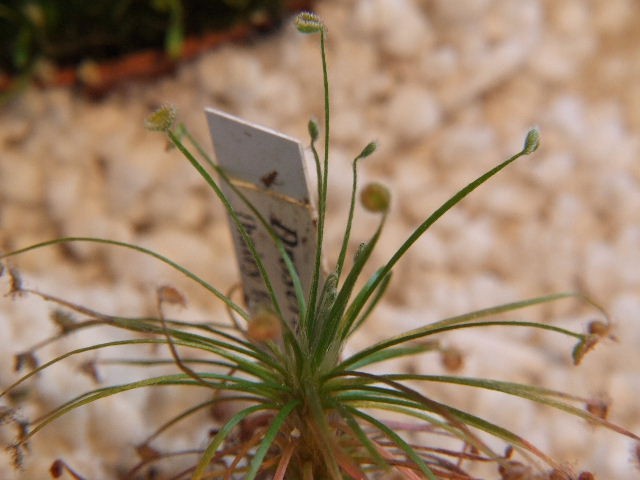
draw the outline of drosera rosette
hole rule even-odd
[[[93,242],[132,250],[154,258],[187,276],[222,302],[230,313],[227,321],[195,322],[179,321],[165,316],[166,305],[185,305],[184,296],[171,285],[157,286],[156,315],[142,318],[109,315],[21,285],[16,270],[6,270],[12,294],[35,295],[54,304],[58,313],[52,318],[60,331],[47,343],[84,328],[103,325],[130,331],[129,339],[90,345],[67,353],[40,365],[35,354],[43,342],[15,356],[31,371],[1,393],[1,398],[9,398],[26,380],[69,357],[127,345],[153,345],[164,347],[164,357],[118,361],[124,365],[175,366],[175,373],[147,377],[127,384],[102,386],[78,396],[37,419],[26,422],[17,419],[14,408],[2,407],[2,419],[20,427],[20,435],[10,448],[18,465],[31,437],[54,420],[72,410],[105,397],[145,387],[197,388],[210,390],[210,398],[174,415],[136,447],[140,462],[129,471],[126,478],[138,478],[151,468],[177,479],[361,479],[377,478],[440,479],[473,479],[475,465],[493,464],[502,479],[588,480],[594,476],[588,472],[578,473],[551,458],[523,437],[488,420],[433,399],[425,392],[435,383],[497,391],[561,410],[639,441],[639,436],[606,420],[608,405],[582,396],[532,385],[455,375],[462,362],[462,353],[437,341],[440,334],[456,330],[491,327],[541,329],[572,338],[576,343],[572,354],[575,365],[602,339],[610,335],[610,322],[605,311],[584,294],[570,292],[546,295],[457,315],[382,340],[345,357],[343,348],[352,335],[364,326],[389,285],[395,265],[430,227],[465,197],[515,161],[536,151],[540,140],[537,128],[528,132],[522,150],[463,187],[418,225],[396,252],[367,279],[361,278],[384,229],[392,193],[377,181],[358,189],[359,162],[375,152],[376,143],[369,143],[352,162],[353,183],[346,226],[336,263],[326,276],[321,266],[329,180],[329,91],[325,45],[326,27],[316,15],[306,12],[297,16],[296,25],[302,33],[319,34],[324,84],[324,135],[323,156],[318,152],[319,125],[309,121],[310,146],[317,174],[318,224],[313,276],[309,291],[304,291],[291,258],[273,229],[182,124],[176,124],[176,111],[168,105],[149,115],[146,127],[162,132],[199,173],[219,199],[242,238],[272,302],[255,313],[195,273],[157,252],[125,242],[99,238],[69,237],[47,241],[2,255],[6,258],[54,245],[72,242]],[[277,248],[295,290],[300,316],[295,326],[285,320],[269,276],[253,241],[220,185],[232,189],[266,229]],[[570,299],[586,304],[600,315],[584,333],[545,323],[503,318],[522,309]],[[220,426],[203,428],[204,444],[185,452],[162,451],[160,439],[177,424],[206,409],[218,411],[230,402],[237,407],[231,414],[220,416]],[[439,352],[449,374],[373,373],[369,367],[393,359],[407,358],[427,352]],[[350,260],[348,255],[358,198],[363,208],[379,216],[378,226]],[[50,471],[55,478],[66,473],[79,480],[82,476],[58,458]],[[194,458],[189,466],[177,472],[171,468],[171,460],[177,455]],[[502,441],[505,449],[498,451],[485,440],[487,434]],[[98,362],[90,371],[98,377],[96,369],[109,367]]]

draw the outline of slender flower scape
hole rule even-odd
[[[164,357],[153,356],[142,360],[90,361],[85,369],[97,382],[100,369],[112,364],[155,366],[175,365],[175,373],[148,377],[125,384],[102,386],[78,396],[31,422],[25,422],[11,409],[0,406],[0,422],[17,427],[17,439],[9,448],[18,467],[31,437],[63,414],[105,397],[140,388],[199,388],[208,390],[209,399],[171,417],[135,448],[140,460],[124,477],[141,478],[159,471],[172,479],[233,479],[358,480],[391,478],[473,480],[476,465],[493,464],[501,480],[593,480],[591,472],[576,472],[546,455],[524,438],[487,419],[430,398],[429,385],[447,383],[453,388],[491,390],[555,408],[639,441],[639,436],[607,421],[609,402],[531,385],[456,375],[467,360],[462,352],[439,342],[438,335],[448,331],[493,326],[547,330],[576,340],[573,356],[576,365],[602,338],[610,338],[611,323],[602,308],[581,293],[557,293],[460,314],[382,340],[346,356],[344,346],[353,333],[364,326],[389,285],[395,265],[432,225],[465,197],[516,160],[537,150],[540,135],[536,128],[528,133],[522,150],[464,186],[419,224],[392,256],[376,269],[368,268],[389,212],[391,193],[376,181],[360,190],[361,207],[379,216],[378,226],[350,257],[351,233],[357,205],[359,162],[375,152],[376,143],[370,143],[352,160],[352,193],[345,231],[336,263],[326,276],[321,268],[329,172],[329,97],[324,24],[314,13],[304,12],[294,22],[301,33],[319,33],[324,79],[324,157],[319,155],[316,143],[320,138],[320,126],[311,120],[308,127],[317,175],[318,203],[318,233],[312,285],[304,292],[292,259],[269,223],[214,162],[183,125],[175,125],[176,110],[166,106],[151,114],[144,123],[149,129],[163,132],[209,185],[232,219],[268,292],[274,288],[251,236],[221,188],[221,183],[232,189],[268,232],[295,287],[300,317],[295,328],[283,318],[275,295],[271,295],[272,306],[253,314],[206,280],[159,253],[127,242],[87,237],[67,237],[44,242],[2,255],[1,259],[42,248],[72,242],[98,243],[135,251],[154,258],[185,275],[225,304],[229,314],[229,322],[181,322],[165,317],[164,306],[186,306],[186,298],[171,285],[156,286],[157,316],[147,318],[112,316],[24,286],[16,270],[0,267],[0,276],[8,271],[10,293],[35,295],[57,306],[52,317],[59,333],[25,351],[16,353],[16,370],[31,370],[0,394],[1,398],[16,392],[24,381],[70,356],[127,346],[161,345]],[[583,333],[546,323],[503,319],[502,314],[552,302],[572,299],[585,303],[599,315]],[[171,427],[204,410],[215,412],[216,427],[203,426],[201,441],[188,453],[194,457],[190,467],[179,471],[170,464],[175,452],[163,451],[161,436]],[[129,339],[86,346],[40,364],[35,353],[41,347],[72,332],[97,325],[130,331]],[[371,373],[370,367],[390,359],[401,359],[429,352],[437,353],[448,375],[404,373]],[[83,477],[59,458],[50,469],[56,479],[65,472],[78,480]],[[496,450],[478,434],[487,434],[504,443],[505,449]],[[235,402],[233,412],[223,416],[226,402]],[[375,270],[367,279],[363,273]]]

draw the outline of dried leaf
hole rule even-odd
[[[63,475],[64,471],[64,463],[61,459],[56,459],[52,464],[49,470],[50,473],[53,478],[59,478]]]
[[[79,370],[83,373],[87,375],[91,378],[93,382],[98,384],[102,382],[101,377],[98,371],[95,360],[88,360],[79,365]]]
[[[572,353],[572,357],[575,365],[579,365],[586,354],[590,351],[595,348],[598,343],[600,339],[600,336],[592,334],[584,336],[574,348]]]
[[[609,411],[610,403],[608,399],[601,397],[596,397],[598,398],[589,399],[585,407],[588,412],[597,417],[602,419],[606,419]]]
[[[57,325],[62,335],[68,333],[76,328],[77,324],[73,317],[70,313],[60,309],[54,309],[50,314],[50,319]]]
[[[9,295],[19,295],[23,293],[22,289],[23,287],[22,280],[19,271],[15,268],[11,267],[8,271],[10,284],[10,288]]]
[[[158,296],[160,302],[186,307],[186,300],[184,296],[174,287],[165,285],[158,288],[157,292]]]
[[[161,453],[156,449],[145,443],[137,446],[136,448],[136,452],[140,458],[144,462],[149,461],[160,457]]]
[[[33,352],[30,351],[17,354],[14,357],[14,372],[20,372],[26,365],[30,370],[35,370],[39,365],[37,358]]]
[[[440,351],[440,360],[443,367],[449,372],[455,373],[461,370],[464,366],[464,356],[461,350],[455,347],[450,346],[445,348]]]

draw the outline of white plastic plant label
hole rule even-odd
[[[317,227],[315,211],[310,200],[303,150],[299,141],[282,134],[213,109],[205,109],[218,164],[233,184],[249,201],[269,224],[284,246],[298,273],[305,295],[309,293],[315,262]],[[291,276],[273,240],[256,216],[240,197],[227,185],[221,181],[221,187],[253,242],[269,277],[282,312],[285,318],[294,329],[298,327],[300,314]],[[234,243],[241,276],[245,301],[251,313],[256,313],[262,308],[271,307],[270,296],[254,260],[237,228],[231,223]]]

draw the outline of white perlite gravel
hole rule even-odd
[[[640,2],[633,0],[323,0],[317,7],[329,28],[329,57],[333,99],[333,153],[328,242],[329,260],[335,260],[343,230],[350,185],[350,159],[371,139],[379,141],[379,151],[362,166],[362,178],[387,181],[394,195],[393,212],[373,263],[385,261],[413,227],[460,187],[519,149],[529,126],[540,125],[543,146],[474,193],[428,233],[398,267],[388,300],[351,348],[448,315],[551,292],[583,289],[600,302],[614,318],[617,341],[603,344],[577,368],[570,363],[570,340],[518,330],[466,331],[446,338],[467,355],[463,374],[535,383],[584,395],[607,395],[613,402],[610,419],[640,433],[640,162]],[[0,113],[0,249],[7,250],[62,235],[102,236],[148,246],[189,267],[224,289],[237,279],[226,219],[201,179],[176,152],[166,152],[162,137],[145,131],[141,122],[150,109],[164,102],[174,103],[193,132],[209,147],[203,107],[214,106],[305,140],[308,117],[322,117],[322,85],[317,38],[302,36],[289,27],[277,34],[246,45],[225,46],[180,69],[174,77],[122,88],[99,102],[90,102],[69,90],[28,91]],[[7,455],[0,455],[0,479],[45,479],[50,462],[61,456],[88,479],[115,478],[116,465],[133,463],[133,446],[164,419],[197,401],[197,392],[137,391],[103,400],[62,419],[37,434],[22,474],[12,471]],[[209,296],[150,259],[117,249],[75,244],[65,250],[50,248],[13,259],[27,285],[111,313],[152,314],[155,287],[169,282],[187,294],[191,307],[180,314],[192,319],[221,317],[224,311]],[[430,387],[429,393],[514,429],[557,458],[577,468],[592,470],[600,480],[639,479],[629,440],[541,407],[484,392]],[[0,389],[14,380],[13,355],[54,332],[47,317],[50,306],[36,299],[0,299]],[[30,382],[32,400],[22,413],[30,418],[94,386],[77,369],[80,360],[71,360]],[[522,318],[555,319],[577,328],[596,314],[571,301],[522,314]],[[103,329],[81,332],[38,353],[41,360],[92,343],[123,337],[122,333]],[[206,438],[202,430],[185,428],[164,440],[170,448],[202,446]],[[126,382],[140,377],[140,371],[106,366],[101,371],[106,382]],[[436,373],[442,369],[433,355],[414,363],[388,366]],[[360,220],[353,245],[367,238],[376,218],[359,211]],[[0,440],[8,442],[10,430],[0,428]],[[91,358],[117,357],[104,351]]]

